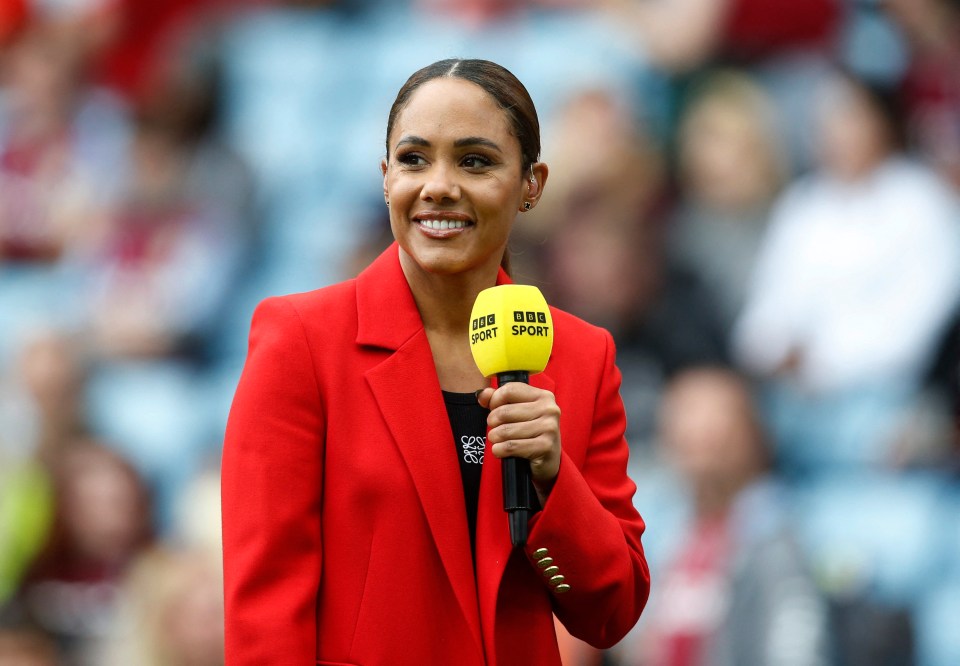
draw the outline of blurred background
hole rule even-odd
[[[618,346],[637,506],[648,525],[644,539],[654,578],[654,595],[635,631],[603,654],[560,632],[566,666],[960,665],[960,354],[960,1],[942,0],[0,0],[0,665],[206,666],[223,663],[218,469],[225,419],[242,365],[252,309],[266,295],[308,290],[354,275],[390,241],[379,170],[388,108],[406,76],[427,63],[450,56],[487,58],[507,66],[528,86],[540,113],[551,183],[538,209],[519,218],[510,250],[515,280],[540,286],[550,302],[611,330]]]

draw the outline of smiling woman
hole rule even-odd
[[[489,284],[505,254],[506,243],[517,210],[530,210],[540,198],[548,173],[546,165],[536,161],[539,156],[539,125],[533,103],[521,83],[490,62],[450,60],[436,63],[411,77],[398,96],[388,118],[387,156],[382,163],[385,201],[391,202],[391,227],[407,258],[403,268],[408,275],[414,263],[427,272],[457,272],[483,264],[484,281]],[[415,231],[431,239],[463,238],[463,244],[442,245],[419,242]]]
[[[254,314],[249,355],[230,414],[223,460],[223,513],[228,663],[414,664],[560,664],[553,614],[575,635],[601,648],[617,642],[635,623],[649,594],[649,575],[640,540],[645,525],[631,503],[635,487],[626,474],[625,421],[610,333],[553,309],[555,339],[550,364],[528,384],[490,385],[474,363],[469,344],[470,313],[479,291],[510,280],[501,266],[515,217],[538,204],[549,170],[539,159],[539,127],[534,106],[522,83],[500,65],[480,60],[445,60],[416,72],[401,89],[388,117],[382,188],[396,242],[356,279],[305,294],[267,299]],[[527,458],[540,506],[530,519],[528,545],[513,550],[501,501],[501,457]]]
[[[384,174],[384,195],[391,202],[390,215],[392,230],[403,252],[402,264],[406,273],[415,270],[447,274],[476,271],[488,285],[494,281],[515,216],[525,196],[534,200],[546,175],[546,166],[537,164],[542,180],[524,178],[520,148],[504,113],[500,112],[494,99],[476,84],[456,78],[439,78],[424,84],[412,97],[396,119],[391,136],[392,146],[381,167]]]

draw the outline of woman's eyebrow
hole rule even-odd
[[[397,142],[398,147],[402,145],[410,144],[420,146],[430,146],[430,142],[421,137],[413,135],[408,136],[404,137]]]
[[[455,141],[454,146],[458,148],[470,146],[482,146],[490,148],[499,152],[502,152],[501,148],[494,142],[483,137],[464,137]],[[432,144],[427,140],[419,136],[413,135],[409,135],[400,139],[397,143],[397,147],[404,145],[414,145],[424,147],[428,147]]]
[[[502,152],[499,146],[491,140],[481,137],[468,137],[459,139],[454,142],[454,147],[477,146],[482,146],[490,148],[500,152]]]

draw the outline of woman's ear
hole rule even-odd
[[[389,197],[387,189],[387,179],[388,163],[386,158],[383,158],[380,163],[380,168],[383,178],[383,192],[384,200],[388,206],[389,204]]]
[[[534,203],[540,199],[548,176],[549,170],[547,165],[542,162],[538,162],[531,165],[530,170],[530,174],[528,180],[528,198]]]
[[[549,171],[547,165],[541,162],[538,162],[531,165],[529,170],[526,175],[526,191],[521,206],[520,210],[525,211],[531,210],[537,203],[542,195]]]

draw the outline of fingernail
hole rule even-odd
[[[475,391],[476,400],[477,399],[479,403],[479,397],[482,392],[485,389],[479,389]]]

